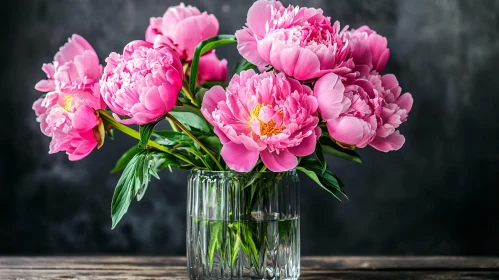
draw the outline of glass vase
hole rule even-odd
[[[300,234],[299,179],[295,170],[281,173],[265,172],[244,173],[204,171],[195,170],[190,173],[188,180],[187,234],[187,260],[189,279],[298,279],[300,272]]]

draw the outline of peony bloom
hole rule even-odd
[[[104,136],[103,125],[101,120],[93,108],[85,104],[74,107],[70,105],[60,105],[68,103],[67,99],[60,98],[56,92],[51,92],[44,97],[37,100],[33,105],[33,109],[37,116],[37,120],[40,124],[42,132],[47,136],[52,137],[49,154],[55,153],[61,151],[66,152],[70,160],[74,161],[79,160],[87,156],[94,148],[103,144]],[[74,97],[72,102],[83,102],[85,101]]]
[[[214,50],[200,57],[199,65],[198,70],[199,74],[198,75],[197,83],[200,84],[207,81],[226,81],[228,75],[227,62],[225,59],[221,60],[218,59]]]
[[[374,71],[377,73],[381,73],[385,67],[388,61],[390,55],[390,51],[387,47],[387,39],[369,28],[368,26],[362,26],[362,27],[341,33],[342,37],[349,41],[350,48],[352,53],[352,58],[355,64],[354,72],[358,72],[360,77],[364,77]]]
[[[410,93],[401,94],[401,88],[395,76],[391,74],[381,76],[379,75],[372,75],[367,78],[374,87],[375,92],[379,94],[382,101],[381,103],[381,107],[378,111],[377,118],[378,123],[376,133],[376,137],[369,144],[376,149],[380,151],[386,152],[399,149],[403,146],[405,139],[397,129],[401,124],[407,120],[408,114],[412,108],[413,103],[413,99]]]
[[[99,62],[98,56],[90,44],[81,36],[74,34],[68,41],[55,55],[53,63],[43,65],[42,70],[47,74],[48,80],[42,80],[35,85],[35,89],[42,92],[48,92],[57,91],[62,92],[83,91],[92,91],[94,86],[99,80],[102,74],[102,67]]]
[[[331,25],[330,18],[324,16],[321,9],[307,8],[301,8],[290,6],[286,8],[278,1],[259,0],[252,5],[248,12],[247,19],[247,27],[237,31],[238,47],[240,54],[250,62],[260,67],[270,65],[277,70],[285,72],[288,76],[292,76],[299,80],[307,80],[321,77],[325,74],[331,72],[342,75],[350,72],[353,67],[353,63],[349,57],[348,40],[340,35],[340,26],[338,22]]]
[[[146,124],[155,121],[173,109],[182,86],[183,74],[182,65],[176,53],[170,48],[166,46],[154,48],[152,43],[141,41],[133,41],[126,45],[122,55],[113,52],[106,60],[107,64],[100,82],[101,86],[101,94],[109,108],[115,113],[115,118],[123,124]],[[129,117],[125,120],[120,120],[116,114]]]
[[[405,122],[412,105],[412,96],[408,93],[400,96],[401,90],[394,75],[381,76],[372,74],[365,79],[358,79],[349,84],[344,85],[337,75],[330,73],[318,80],[314,87],[314,93],[318,100],[321,116],[327,123],[328,132],[333,139],[343,145],[354,146],[361,148],[370,145],[378,150],[386,152],[400,149],[404,143],[404,137],[396,130],[402,122]]]
[[[319,104],[319,111],[323,119],[327,121],[327,126],[330,136],[341,144],[355,146],[362,148],[375,138],[377,124],[375,110],[380,106],[377,104],[380,100],[374,94],[371,84],[364,80],[356,80],[353,84],[345,86],[337,75],[331,73],[324,76],[317,81],[314,87],[314,92]]]
[[[45,96],[34,102],[33,107],[42,132],[52,138],[50,145],[50,153],[65,151],[68,155],[70,160],[80,160],[89,154],[94,148],[103,144],[103,125],[95,110],[104,109],[105,104],[100,96],[98,80],[102,73],[102,67],[95,52],[88,42],[82,36],[75,35],[64,45],[56,55],[52,64],[44,64],[43,68],[49,79],[40,81],[34,88],[43,92],[48,92]]]
[[[233,76],[226,90],[219,86],[211,88],[205,95],[201,110],[206,119],[212,124],[223,145],[221,155],[230,168],[239,172],[247,172],[251,170],[260,158],[270,171],[281,172],[295,168],[298,163],[297,157],[306,156],[314,152],[316,143],[322,132],[318,126],[317,101],[311,89],[295,80],[287,77],[282,73],[277,74],[270,72],[256,74],[252,69]]]
[[[180,5],[169,8],[161,18],[150,18],[150,24],[146,31],[146,41],[153,43],[157,47],[165,44],[175,50],[182,62],[190,62],[193,57],[195,49],[200,42],[209,38],[217,35],[219,30],[219,23],[215,16],[211,14],[209,15],[205,12],[201,13],[196,7],[186,6],[182,2]],[[200,57],[199,68],[198,83],[209,81],[227,81],[227,62],[225,59],[219,60],[213,50]]]
[[[219,23],[215,16],[211,14],[209,15],[205,12],[201,13],[196,7],[190,6],[186,6],[182,3],[179,5],[168,8],[163,17],[155,18],[150,18],[150,24],[146,31],[146,41],[154,43],[156,47],[162,44],[166,44],[176,51],[180,59],[184,61],[191,61],[193,57],[195,49],[200,42],[204,40],[217,35],[219,28]]]

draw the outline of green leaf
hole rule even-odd
[[[234,267],[235,262],[239,253],[240,248],[241,244],[241,240],[239,236],[240,232],[240,226],[239,222],[235,222],[231,223],[228,223],[228,226],[231,238],[231,242],[230,244],[232,248],[231,248],[230,252],[231,256],[230,257],[231,267]]]
[[[183,167],[176,158],[168,154],[164,153],[159,153],[154,155],[155,157],[156,170],[165,169],[163,168],[177,167],[181,168]]]
[[[172,112],[189,112],[197,115],[201,117],[203,117],[203,116],[199,108],[195,107],[191,105],[185,104],[184,104],[180,106],[175,106]]]
[[[221,222],[217,222],[213,221],[209,222],[210,232],[210,238],[208,250],[208,256],[209,268],[211,269],[213,265],[213,260],[216,247],[220,247],[218,235],[222,227],[223,226]]]
[[[199,43],[195,51],[191,65],[190,76],[190,81],[189,88],[191,92],[195,92],[196,87],[196,83],[198,75],[199,60],[202,55],[211,50],[219,46],[233,43],[237,43],[236,37],[233,35],[218,35],[205,40]]]
[[[323,152],[336,156],[341,158],[359,163],[362,163],[362,159],[361,159],[360,155],[353,150],[346,149],[341,147],[333,141],[327,136],[323,136],[320,138],[320,142],[322,145]]]
[[[178,94],[178,101],[184,105],[190,105],[192,106],[191,100],[187,98],[187,96],[182,90],[183,95]]]
[[[160,120],[147,124],[143,125],[140,125],[139,130],[140,136],[139,147],[143,149],[145,148],[149,140],[154,129],[154,128]]]
[[[121,157],[117,162],[115,166],[112,170],[111,173],[116,173],[124,169],[133,157],[142,150],[142,149],[137,146],[139,145],[134,145],[134,146],[124,153]]]
[[[177,154],[181,155],[185,158],[192,162],[194,166],[190,165],[181,165],[175,167],[179,167],[178,168],[190,170],[194,168],[201,169],[206,169],[206,165],[198,158],[199,151],[194,150],[193,148],[183,147],[175,150]]]
[[[142,198],[146,190],[150,180],[151,175],[157,176],[157,168],[159,163],[156,159],[161,158],[161,153],[149,150],[143,150],[135,155],[126,166],[118,182],[114,192],[111,206],[112,228],[114,229],[127,211],[134,197],[138,196],[138,199]]]
[[[107,131],[106,132],[107,137],[109,137],[109,139],[114,140],[115,138],[114,129],[110,129]]]
[[[215,86],[220,86],[224,88],[226,88],[228,84],[227,82],[221,81],[205,81],[207,82],[203,82],[200,86],[204,89],[209,89]],[[196,95],[196,102],[197,100],[197,93]],[[200,103],[197,104],[201,105]]]
[[[243,71],[244,71],[251,69],[255,69],[256,67],[257,66],[249,62],[245,59],[244,58],[240,60],[240,61],[236,66],[234,72],[234,74],[238,74]]]
[[[196,93],[195,97],[196,103],[200,106],[201,106],[205,95],[207,91],[207,89],[206,88],[202,88]]]
[[[191,130],[194,128],[205,132],[210,133],[211,131],[210,127],[206,120],[201,116],[193,112],[187,111],[180,112],[178,111],[171,111],[170,114],[174,117],[188,129]],[[186,106],[181,106],[184,107]]]
[[[320,186],[324,189],[330,193],[336,198],[341,201],[341,200],[338,196],[339,193],[344,196],[348,199],[347,195],[342,190],[344,186],[342,182],[335,176],[329,168],[326,169],[324,173],[322,173],[323,167],[319,160],[311,156],[308,156],[301,159],[299,166],[298,165],[297,170],[301,171],[309,177]]]
[[[216,156],[220,154],[220,149],[221,151],[222,145],[220,139],[218,136],[202,136],[197,138],[199,139],[199,140],[213,152],[214,152]]]
[[[145,159],[147,155],[147,151],[143,151],[135,155],[126,166],[118,182],[113,196],[111,208],[112,224],[113,229],[118,223],[127,211],[133,198],[134,198],[144,182],[144,177],[143,168]]]
[[[142,171],[144,175],[145,175],[141,185],[140,186],[137,190],[136,197],[137,201],[140,201],[143,197],[148,187],[151,175],[158,179],[159,181],[159,175],[158,175],[152,159],[146,159],[144,163],[142,165]]]
[[[188,144],[189,146],[193,146],[193,140],[186,134],[182,132],[178,132],[170,130],[161,130],[159,131],[154,131],[152,135],[156,138],[155,141],[162,145],[167,146],[173,146],[177,145]]]
[[[319,141],[316,145],[316,147],[315,152],[318,159],[322,166],[322,174],[326,171],[327,167],[327,163],[325,159],[322,146],[320,142]]]

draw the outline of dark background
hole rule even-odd
[[[340,203],[306,178],[302,177],[302,204],[301,237],[303,254],[424,254],[499,255],[499,182],[498,178],[499,156],[497,147],[499,143],[499,1],[407,0],[402,1],[304,0],[284,2],[324,8],[326,14],[354,28],[366,23],[388,38],[392,55],[386,71],[396,74],[404,90],[412,93],[415,103],[408,121],[401,129],[407,140],[401,151],[384,154],[368,148],[359,151],[365,163],[361,165],[333,158],[327,161],[346,184],[350,200]],[[30,1],[5,1],[2,8],[2,25],[0,103],[1,136],[0,181],[0,254],[91,254],[104,253],[185,255],[186,171],[162,172],[160,181],[153,181],[143,201],[133,203],[129,212],[115,230],[111,230],[110,203],[118,175],[110,175],[109,171],[122,153],[136,142],[121,134],[81,162],[69,162],[65,154],[47,155],[49,139],[41,134],[31,107],[38,94],[32,87],[45,75],[40,69],[42,63],[51,61],[54,54],[73,32],[84,36],[94,46],[102,61],[112,51],[121,52],[125,43],[142,38],[151,16],[161,16],[168,7],[179,3],[173,0],[149,1],[77,1],[34,0]],[[197,0],[187,2],[215,14],[221,23],[220,33],[233,33],[243,26],[250,1]],[[233,63],[238,55],[234,45],[217,51]]]

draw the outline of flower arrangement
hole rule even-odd
[[[218,35],[219,23],[215,16],[183,4],[168,9],[162,17],[151,19],[143,40],[133,41],[126,45],[121,53],[111,53],[106,59],[105,68],[100,64],[98,56],[90,44],[81,36],[75,34],[57,51],[53,62],[42,67],[48,78],[36,84],[35,88],[44,94],[32,105],[43,134],[51,138],[50,153],[66,152],[70,161],[81,160],[95,150],[103,147],[106,137],[114,140],[114,131],[118,130],[138,140],[117,162],[112,172],[123,171],[112,200],[112,228],[118,224],[134,198],[141,199],[144,195],[151,177],[159,178],[158,171],[167,168],[245,172],[262,171],[283,172],[298,169],[335,197],[344,195],[343,184],[327,165],[324,154],[361,162],[355,149],[370,146],[382,152],[399,150],[406,140],[397,129],[407,118],[413,104],[412,95],[402,92],[396,77],[390,74],[382,74],[390,55],[386,38],[365,26],[355,29],[342,28],[320,9],[285,6],[279,1],[258,0],[249,8],[246,25],[232,35]],[[215,47],[234,43],[242,57],[228,82],[227,60],[216,57]],[[164,120],[170,122],[171,130],[156,130],[155,125]]]

